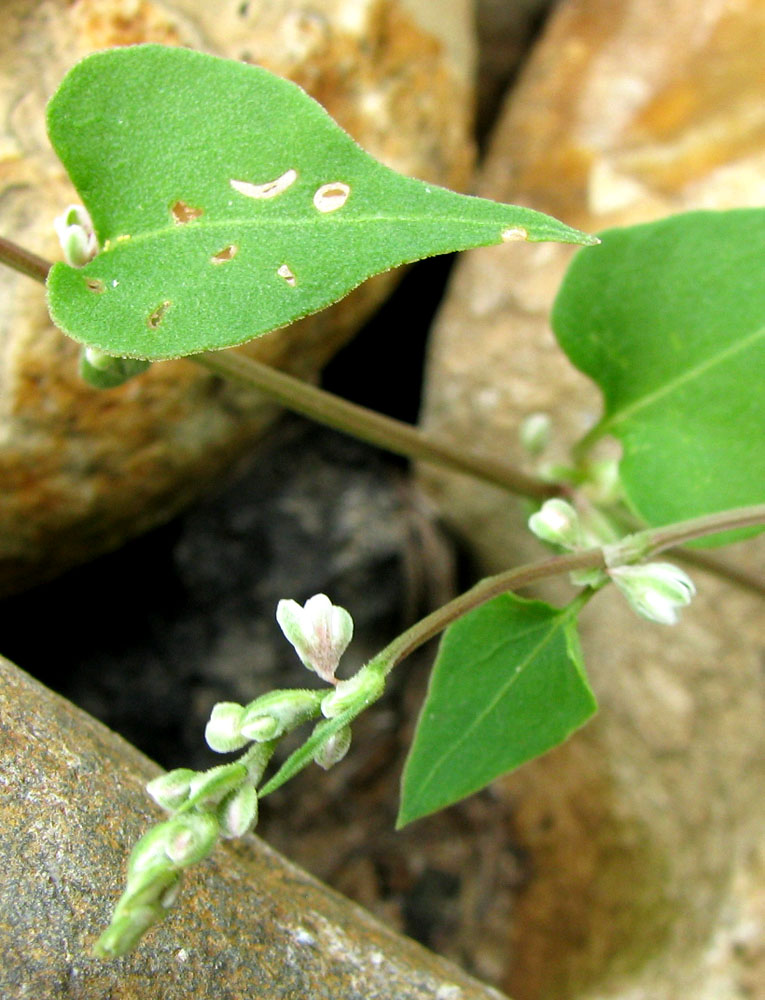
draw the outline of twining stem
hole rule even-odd
[[[566,492],[563,487],[479,455],[472,455],[448,443],[434,440],[416,427],[354,404],[235,351],[204,352],[187,358],[208,370],[259,390],[286,408],[384,449],[414,460],[428,462],[483,480],[518,495],[541,500]],[[44,283],[51,264],[0,236],[0,262]]]
[[[23,274],[45,284],[51,263],[5,238],[0,235],[0,262]]]
[[[485,578],[473,587],[419,621],[395,639],[374,660],[383,665],[386,675],[399,662],[465,614],[501,593],[518,590],[545,579],[576,570],[601,569],[656,555],[666,550],[706,536],[730,530],[765,524],[765,503],[694,518],[666,526],[637,533],[612,548],[608,560],[604,549],[599,547],[546,559]],[[614,558],[617,551],[623,552],[623,559]]]
[[[561,486],[532,476],[483,456],[468,453],[445,442],[434,440],[417,428],[345,400],[235,351],[229,350],[191,356],[189,359],[215,373],[257,388],[287,408],[374,445],[411,459],[435,464],[485,481],[519,495],[537,499],[544,499],[562,494]]]
[[[286,407],[380,447],[415,460],[431,462],[489,482],[514,494],[541,500],[567,493],[564,486],[539,479],[485,457],[470,455],[443,442],[435,441],[417,428],[351,403],[234,351],[204,353],[190,358],[211,371],[258,389]],[[51,265],[48,261],[0,236],[0,262],[44,284]],[[709,554],[689,553],[687,558],[724,577],[761,595],[765,595],[765,583],[758,577],[744,573]]]

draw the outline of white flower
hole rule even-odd
[[[688,605],[696,592],[694,584],[685,572],[670,563],[650,563],[641,565],[632,565],[616,567],[609,570],[609,574],[637,613],[653,621],[664,624],[675,624],[678,618],[677,609]]]
[[[583,535],[577,512],[568,502],[558,498],[554,498],[546,501],[539,510],[529,518],[528,525],[530,530],[539,538],[549,543],[561,546],[568,549],[578,549],[583,543]]]
[[[351,641],[353,633],[353,623],[350,615],[345,609],[333,605],[326,595],[318,594],[308,600],[302,608],[295,600],[280,600],[276,614],[277,621],[287,639],[293,646],[304,665],[329,683],[335,683],[335,674],[340,658]]]

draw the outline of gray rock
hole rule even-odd
[[[177,909],[131,955],[110,963],[93,959],[89,952],[119,893],[127,850],[147,826],[159,818],[141,787],[158,772],[156,766],[110,731],[6,662],[0,659],[0,820],[3,832],[0,850],[0,995],[9,1000],[87,1000],[109,996],[132,1000],[216,997],[335,1000],[499,1000],[500,996],[410,941],[390,933],[362,911],[308,877],[254,837],[216,849],[211,859],[188,872]]]

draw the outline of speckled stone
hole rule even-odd
[[[765,740],[763,735],[765,619],[761,600],[713,576],[690,569],[700,593],[673,630],[639,621],[613,592],[599,594],[582,619],[585,656],[602,709],[596,720],[561,748],[492,787],[495,795],[515,805],[516,833],[527,850],[534,875],[521,896],[509,932],[503,987],[522,1000],[729,1000],[765,997],[765,879],[762,856],[765,821]],[[688,208],[762,205],[765,192],[765,121],[762,68],[765,57],[765,6],[755,0],[623,0],[564,0],[555,11],[501,118],[479,187],[480,194],[544,210],[588,231],[653,219]],[[539,409],[551,413],[555,435],[549,458],[558,462],[600,413],[599,393],[562,357],[548,326],[549,311],[572,248],[516,245],[470,252],[459,265],[433,335],[423,422],[429,432],[511,463],[526,462],[517,437],[522,419]],[[464,538],[487,573],[537,557],[543,551],[524,526],[524,510],[504,494],[459,477],[423,470],[422,477],[447,522]],[[762,538],[718,553],[733,563],[762,573],[764,547]]]
[[[59,258],[51,220],[76,197],[45,137],[43,107],[68,68],[88,52],[109,46],[149,41],[185,45],[261,64],[302,84],[370,152],[403,172],[459,189],[467,183],[474,155],[470,135],[473,64],[472,0],[450,0],[439,5],[439,16],[419,0],[317,0],[309,5],[282,0],[209,4],[198,0],[7,0],[0,9],[0,231],[47,258]],[[188,362],[164,362],[122,388],[100,393],[81,383],[75,369],[79,348],[50,325],[41,286],[2,267],[0,283],[0,595],[52,576],[171,517],[211,484],[258,436],[276,412],[259,394],[226,384]],[[393,273],[370,280],[333,308],[252,343],[246,350],[259,359],[311,379],[382,299],[397,278]]]
[[[126,855],[131,845],[158,816],[141,786],[158,772],[155,766],[119,737],[0,658],[0,819],[2,823],[0,894],[0,995],[9,1000],[92,1000],[103,997],[122,1000],[227,997],[242,1000],[501,1000],[501,996],[407,939],[393,934],[360,909],[307,876],[255,837],[217,848],[212,857],[187,873],[177,908],[130,956],[110,962],[96,960],[88,954],[119,893]]]

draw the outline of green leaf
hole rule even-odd
[[[465,196],[397,174],[368,156],[300,87],[259,68],[180,48],[142,45],[94,53],[71,70],[48,106],[49,137],[91,215],[102,252],[82,269],[56,263],[48,279],[49,306],[54,322],[73,338],[113,355],[155,360],[237,345],[331,304],[373,274],[425,256],[516,239],[592,243],[593,239],[538,212]]]
[[[596,702],[586,680],[576,629],[576,615],[581,606],[580,599],[563,609],[504,593],[466,615],[448,628],[443,637],[404,772],[398,827],[471,795],[496,778],[562,742],[596,711]]]
[[[622,441],[621,477],[630,503],[648,524],[657,525],[764,501],[765,497],[765,318],[765,209],[722,211],[691,212],[653,223],[601,233],[602,245],[574,258],[554,306],[553,323],[559,342],[573,363],[597,382],[604,395],[604,417],[590,438],[612,433]],[[705,541],[709,544],[730,540],[730,534]]]

